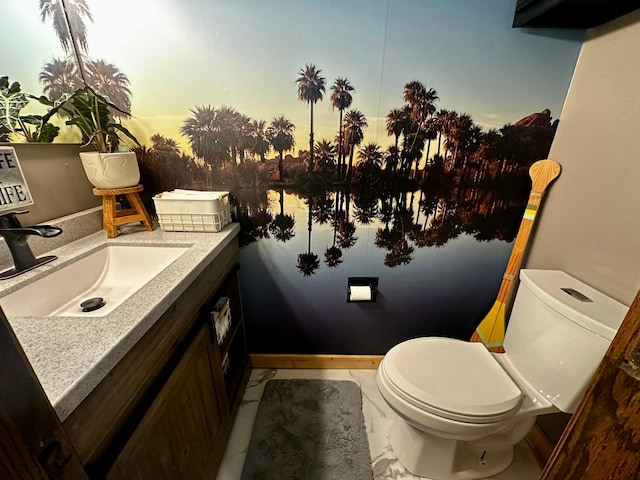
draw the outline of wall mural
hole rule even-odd
[[[380,0],[246,1],[157,0],[153,1],[48,0],[11,3],[7,16],[21,19],[17,37],[31,31],[28,41],[2,62],[6,77],[0,85],[4,98],[16,93],[14,81],[29,95],[12,118],[46,116],[46,105],[58,104],[86,82],[134,117],[113,116],[127,126],[144,145],[136,147],[149,209],[152,194],[176,188],[230,190],[235,198],[235,215],[241,226],[241,277],[250,348],[255,353],[381,354],[400,341],[425,334],[468,339],[494,301],[529,192],[528,166],[548,155],[561,108],[581,44],[581,32],[511,30],[515,1]],[[346,303],[347,279],[354,276],[379,277],[379,292],[376,303]],[[4,122],[3,140],[22,141],[34,123]],[[60,129],[55,141],[80,139],[62,118],[45,118]],[[61,50],[51,58],[51,44],[37,38],[54,33]],[[72,29],[65,28],[65,8]]]

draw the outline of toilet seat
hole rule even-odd
[[[380,366],[389,388],[399,397],[418,408],[441,417],[462,422],[480,424],[500,422],[514,415],[519,409],[523,399],[522,392],[482,344],[441,337],[425,337],[406,341],[393,347],[387,354]]]

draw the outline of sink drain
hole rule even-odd
[[[80,306],[83,312],[90,312],[99,309],[105,305],[105,300],[101,297],[95,297],[86,300],[81,303]]]

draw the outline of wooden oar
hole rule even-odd
[[[532,181],[532,187],[528,202],[503,278],[496,300],[490,311],[476,329],[471,338],[471,342],[482,342],[491,352],[503,352],[503,344],[505,332],[505,313],[506,305],[513,287],[530,234],[543,194],[550,183],[557,178],[561,170],[560,164],[548,159],[536,162],[529,168],[529,175]]]

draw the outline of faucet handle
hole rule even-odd
[[[29,210],[25,210],[21,211],[12,211],[1,213],[0,216],[11,215],[17,215],[29,213]]]
[[[23,211],[11,211],[0,213],[0,219],[4,220],[4,222],[9,222],[10,224],[19,226],[20,224],[19,220],[16,217],[16,215],[20,215],[24,214],[29,213],[29,210],[25,210]]]
[[[63,230],[59,227],[54,226],[50,225],[36,225],[32,226],[27,226],[11,227],[7,228],[3,227],[0,227],[0,235],[3,235],[5,233],[9,233],[17,235],[35,235],[47,238],[53,237],[57,236],[61,234]]]
[[[7,212],[0,214],[0,227],[7,228],[18,228],[22,226],[19,220],[16,216],[17,215],[28,213],[28,210],[24,211],[13,211]]]

